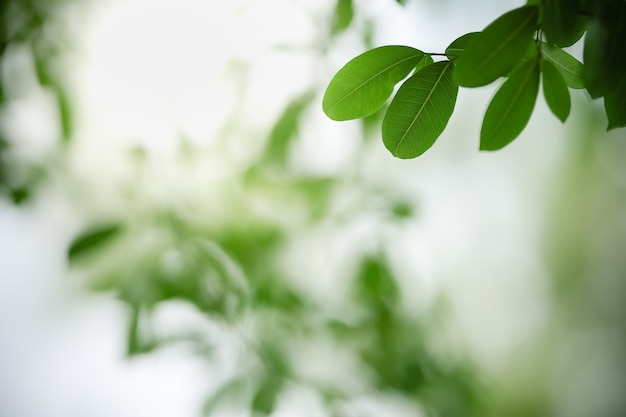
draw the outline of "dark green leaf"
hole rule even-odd
[[[626,75],[624,75],[619,83],[615,87],[613,90],[605,94],[604,103],[606,113],[608,120],[608,125],[607,130],[611,130],[617,128],[626,127]]]
[[[351,23],[353,19],[354,13],[353,3],[352,0],[337,0],[333,22],[331,32],[332,34],[336,34],[348,28]]]
[[[471,32],[466,34],[465,34],[455,40],[446,48],[445,53],[448,59],[452,61],[459,57],[465,49],[469,42],[481,33],[479,32]]]
[[[20,188],[15,188],[11,190],[11,196],[12,200],[15,205],[19,205],[25,202],[30,197],[30,193],[28,189],[29,188],[22,187],[18,187]]]
[[[284,381],[282,376],[277,375],[275,376],[269,376],[261,380],[258,390],[254,396],[252,402],[252,410],[263,415],[270,415],[274,409],[277,398],[282,388]]]
[[[454,109],[458,88],[452,81],[453,64],[449,61],[441,61],[426,67],[411,77],[401,86],[389,107],[382,124],[382,132],[384,144],[393,155],[400,158],[415,158],[430,148],[443,131]]]
[[[364,117],[373,113],[382,106],[392,93],[395,85],[409,74],[423,57],[423,52],[407,46],[383,46],[366,52],[349,61],[332,79],[324,95],[322,105],[324,111],[332,120],[348,120]]]
[[[542,29],[548,42],[557,46],[561,47],[570,46],[580,38],[577,25],[578,13],[578,0],[544,0],[543,17]]]
[[[74,261],[81,257],[86,255],[100,248],[107,243],[122,230],[122,226],[118,223],[112,223],[91,228],[80,234],[70,245],[68,252],[68,258],[70,261]]]
[[[565,122],[570,112],[571,104],[569,91],[565,82],[561,74],[554,64],[549,61],[542,61],[542,79],[544,96],[549,107],[553,113],[561,122]]]
[[[455,61],[456,68],[454,74],[454,79],[457,84],[467,87],[478,87],[491,83],[499,77],[504,76],[512,70],[520,61],[528,49],[529,43],[533,42],[533,34],[537,26],[538,6],[525,6],[506,13],[498,18],[490,24],[478,35],[471,40],[467,45],[462,56]]]
[[[539,70],[538,61],[526,61],[516,69],[495,94],[488,107],[482,124],[480,146],[480,150],[495,150],[500,149],[510,143],[523,131],[529,120],[535,104],[539,86]]]
[[[614,90],[621,77],[626,71],[626,1],[607,1],[599,3],[595,16],[588,26],[585,38],[583,57],[585,63],[584,78],[586,87],[592,98],[598,98]]]
[[[584,67],[582,63],[561,48],[555,47],[543,42],[541,45],[542,56],[548,61],[554,64],[561,74],[566,83],[570,88],[577,89],[582,89],[586,87],[583,79],[583,71]]]

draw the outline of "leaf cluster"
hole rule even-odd
[[[397,158],[415,158],[429,149],[443,132],[454,110],[459,87],[476,88],[502,80],[484,115],[480,135],[480,150],[499,150],[521,135],[531,116],[541,87],[550,111],[563,123],[568,119],[571,106],[570,89],[585,89],[593,99],[603,97],[608,124],[607,130],[626,126],[626,3],[618,0],[554,0],[530,1],[525,5],[509,11],[498,17],[481,31],[468,33],[453,41],[443,53],[428,53],[409,46],[393,45],[374,48],[352,59],[332,77],[321,104],[328,117],[338,121],[365,118],[381,109],[400,83],[382,120],[382,140],[387,149]],[[585,33],[583,64],[563,49],[577,43]],[[435,63],[434,58],[443,58]]]

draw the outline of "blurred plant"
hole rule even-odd
[[[72,135],[72,119],[67,89],[58,62],[71,43],[68,32],[64,28],[62,6],[69,4],[71,0],[7,0],[0,3],[0,61],[5,70],[0,80],[0,108],[4,113],[11,104],[20,100],[29,91],[19,87],[25,83],[37,82],[39,88],[44,90],[55,100],[61,129],[60,139],[66,143]],[[4,124],[0,129],[0,195],[8,196],[16,205],[28,199],[32,193],[32,189],[40,183],[45,174],[46,161],[34,161],[19,155],[13,148],[19,148],[22,138],[16,137]],[[32,60],[33,68],[22,68],[12,71],[6,69],[15,64],[17,53],[26,53]],[[30,70],[36,74],[36,80],[27,79]]]
[[[162,335],[153,329],[155,311],[171,300],[184,301],[208,318],[208,322],[226,329],[243,349],[230,375],[218,389],[210,395],[204,407],[205,414],[227,402],[247,403],[255,413],[269,414],[275,410],[284,391],[295,386],[319,393],[331,415],[345,415],[344,405],[361,396],[382,393],[397,395],[427,415],[438,416],[472,415],[480,410],[482,391],[478,375],[467,360],[438,352],[430,336],[442,319],[437,307],[418,316],[407,313],[405,300],[387,260],[386,251],[355,253],[354,273],[340,278],[351,283],[339,306],[319,300],[297,284],[298,277],[284,268],[280,261],[296,239],[328,222],[335,224],[338,234],[353,221],[353,215],[382,208],[365,206],[337,211],[336,201],[344,185],[340,177],[302,177],[280,162],[287,153],[276,148],[276,136],[285,124],[284,117],[278,120],[267,141],[266,152],[258,162],[233,174],[230,194],[223,195],[220,203],[235,210],[223,220],[203,222],[176,207],[160,207],[152,202],[145,203],[140,210],[128,210],[128,218],[90,228],[74,240],[67,253],[74,271],[84,271],[93,290],[111,292],[129,308],[128,355],[143,354],[169,343],[189,343],[209,361],[215,360],[213,354],[225,341],[204,338],[202,331]],[[302,357],[302,346],[315,347],[321,340],[330,343],[338,353],[319,352],[329,369],[347,367],[346,361],[357,364],[351,375],[344,376],[351,384],[336,380],[319,370],[313,373],[305,368],[311,357]],[[385,192],[360,183],[366,201],[389,201],[383,209],[388,224],[400,224],[412,215],[413,209],[406,201],[390,199]],[[267,206],[284,213],[303,212],[295,226],[289,215],[268,218],[261,208]],[[284,112],[290,119],[293,115],[293,105]],[[268,201],[255,205],[255,197]],[[383,241],[373,245],[384,248]]]
[[[308,110],[316,105],[315,84],[310,91],[293,98],[268,132],[265,145],[247,165],[231,167],[218,205],[227,208],[221,217],[196,216],[188,207],[204,204],[185,201],[152,202],[143,188],[151,172],[158,172],[148,151],[136,160],[139,176],[132,181],[134,200],[144,202],[121,211],[126,215],[88,228],[71,243],[67,253],[73,270],[85,274],[91,289],[113,293],[129,310],[127,353],[131,356],[146,353],[170,343],[188,343],[212,364],[216,361],[216,353],[231,341],[237,354],[226,378],[208,397],[203,409],[208,416],[228,402],[251,409],[255,414],[268,415],[279,408],[283,395],[295,387],[311,391],[320,399],[330,416],[352,415],[348,405],[366,396],[375,401],[398,398],[416,413],[441,417],[480,415],[483,398],[482,379],[462,353],[445,351],[432,337],[444,320],[445,308],[438,304],[418,315],[408,312],[406,298],[389,262],[384,230],[415,217],[414,199],[393,195],[387,190],[375,187],[359,176],[303,174],[291,162],[293,146]],[[354,247],[349,258],[342,260],[340,282],[348,284],[345,293],[337,287],[337,303],[311,293],[301,281],[315,272],[314,263],[298,265],[294,271],[283,263],[300,239],[332,224],[331,240],[342,236],[365,213],[383,219],[371,233],[370,249]],[[226,339],[215,335],[207,337],[201,329],[159,333],[155,317],[158,310],[172,300],[185,302],[207,318],[207,327],[217,326],[230,336]],[[349,26],[355,14],[351,1],[337,0],[333,22],[329,27],[329,42]],[[202,159],[202,150],[181,146],[181,160],[190,173]],[[347,185],[353,190],[357,200],[345,205]],[[199,200],[196,190],[181,199]],[[324,364],[311,370],[310,362]],[[366,162],[355,160],[354,167]],[[332,350],[317,348],[330,345]]]

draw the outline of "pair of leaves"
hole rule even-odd
[[[458,88],[452,81],[453,64],[449,61],[433,62],[432,58],[421,51],[407,46],[383,46],[366,52],[349,61],[335,76],[331,81],[322,101],[323,110],[330,118],[336,120],[346,120],[366,117],[381,108],[393,92],[394,86],[413,72],[412,76],[403,83],[389,107],[383,120],[383,142],[393,155],[402,158],[413,158],[427,151],[443,131],[454,109]]]

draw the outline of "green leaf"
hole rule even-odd
[[[333,22],[331,32],[333,35],[343,31],[348,28],[351,23],[353,19],[354,13],[354,9],[352,0],[337,0]]]
[[[274,411],[275,405],[283,383],[279,378],[269,378],[263,382],[254,396],[252,402],[251,407],[253,411],[262,415],[269,415]]]
[[[561,74],[554,64],[549,61],[544,60],[542,63],[542,79],[544,96],[549,107],[553,113],[561,122],[565,122],[570,112],[571,106],[570,94],[566,84]]]
[[[85,231],[75,238],[68,250],[68,258],[70,262],[75,261],[91,252],[100,248],[107,243],[123,229],[119,223],[112,223],[99,226],[93,227]]]
[[[446,49],[445,54],[449,60],[453,61],[459,57],[465,49],[470,41],[477,37],[481,32],[471,32],[463,35],[458,38],[451,43]]]
[[[559,71],[569,87],[575,89],[581,89],[585,88],[585,83],[583,79],[583,73],[584,67],[582,63],[561,48],[555,47],[544,42],[541,42],[541,52],[544,59],[554,64]]]
[[[454,80],[459,85],[467,87],[477,87],[489,84],[498,78],[507,75],[520,61],[528,49],[529,43],[533,42],[533,34],[537,26],[538,6],[525,6],[505,13],[490,24],[478,35],[471,40],[467,45],[462,56],[455,61],[456,68],[454,74]]]
[[[580,38],[577,24],[578,14],[578,0],[544,0],[542,29],[548,42],[560,47],[570,46]]]
[[[626,127],[626,75],[624,75],[616,87],[609,92],[605,94],[604,101],[605,110],[608,120],[607,130],[609,131],[616,128]]]
[[[23,203],[29,199],[31,193],[30,192],[28,188],[24,187],[19,187],[11,190],[10,195],[11,193],[11,197],[13,204],[18,205],[22,204]]]
[[[323,110],[331,119],[340,121],[360,118],[370,115],[382,106],[392,93],[395,85],[407,76],[424,56],[423,52],[409,46],[383,46],[368,51],[356,57],[350,61],[334,76],[326,90],[322,103]]]
[[[382,132],[384,144],[393,155],[399,158],[415,158],[430,148],[443,131],[454,109],[458,88],[452,81],[453,65],[450,61],[441,61],[426,67],[411,77],[401,86],[389,107],[382,124]]]
[[[588,25],[584,45],[583,57],[585,64],[584,76],[586,87],[592,98],[597,98],[613,91],[619,80],[626,71],[626,53],[624,49],[626,42],[626,1],[606,1],[599,4],[593,21]]]
[[[416,65],[414,73],[416,73],[425,67],[433,64],[435,62],[430,54],[425,54],[422,58]]]
[[[62,136],[62,140],[66,143],[70,141],[73,131],[73,116],[70,101],[66,94],[62,89],[58,88],[56,92],[59,115],[61,127]]]
[[[284,163],[287,157],[291,141],[298,131],[300,120],[303,113],[308,107],[313,98],[313,93],[305,93],[304,95],[293,100],[285,109],[274,125],[270,133],[265,153],[265,160],[280,163]]]
[[[517,68],[498,90],[488,106],[482,125],[480,145],[480,150],[499,150],[514,140],[525,128],[530,118],[535,104],[539,86],[539,69],[538,60],[524,62]]]
[[[397,283],[390,269],[387,261],[382,256],[369,256],[362,260],[354,285],[354,297],[358,300],[359,304],[365,305],[371,309],[375,309],[383,306],[391,310],[399,306],[401,295]]]

